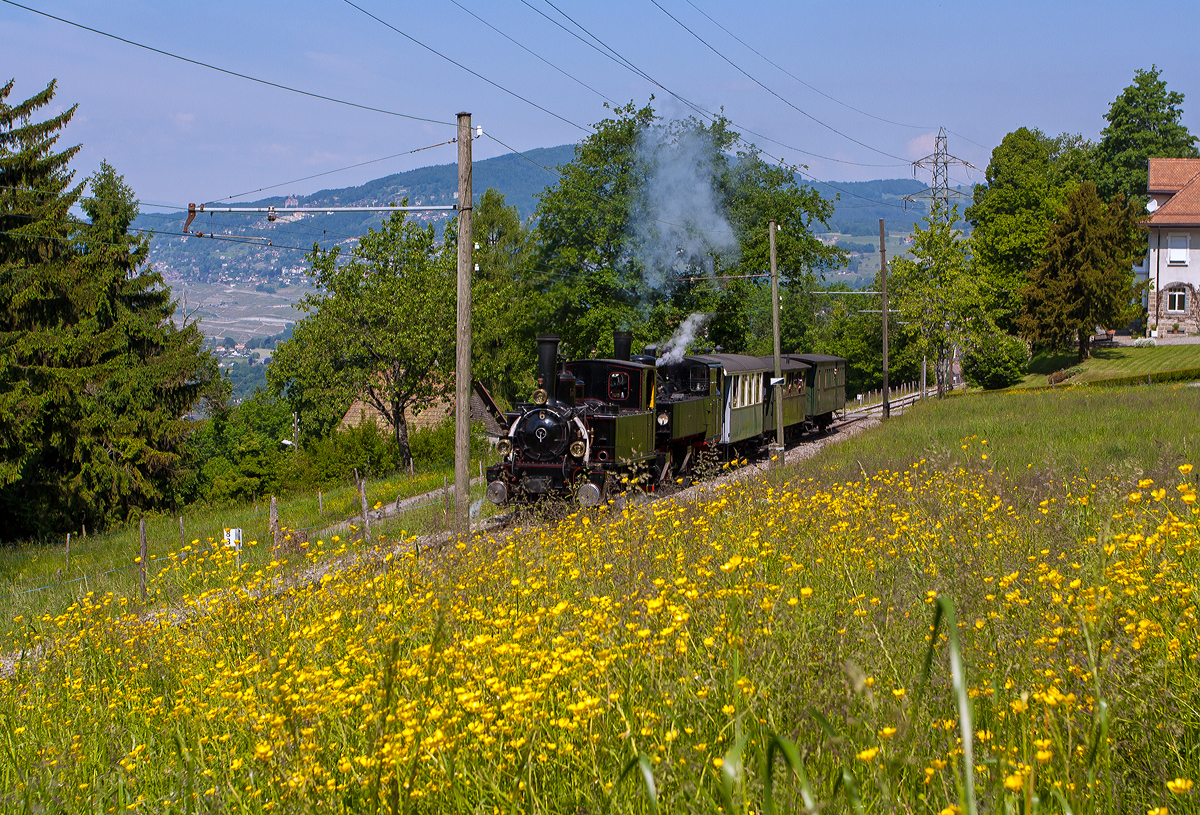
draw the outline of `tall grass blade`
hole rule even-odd
[[[743,766],[742,757],[748,734],[743,734],[723,757],[720,772],[720,785],[719,789],[724,810],[730,815],[735,812],[733,798],[733,793],[737,784],[741,778]]]
[[[971,704],[968,696],[958,636],[955,609],[949,598],[938,596],[936,600],[937,606],[946,623],[950,649],[950,663],[953,692],[957,703],[962,742],[964,791],[962,804],[967,815],[977,815],[974,786],[973,732]],[[936,642],[936,634],[931,643],[931,648]]]
[[[1052,787],[1051,790],[1052,794],[1057,798],[1062,808],[1063,815],[1074,815],[1072,808],[1060,790]]]
[[[616,786],[618,787],[633,770],[637,768],[641,777],[649,808],[654,815],[658,814],[658,806],[657,791],[650,759],[643,753],[638,753],[627,763],[620,776]],[[611,810],[612,799],[610,795],[607,809]]]
[[[857,815],[865,815],[860,792],[858,788],[856,780],[852,772],[848,768],[843,768],[841,775],[841,785],[845,793],[848,802]]]
[[[802,799],[806,810],[812,812],[815,808],[815,800],[799,753],[794,743],[788,739],[772,734],[768,745],[767,756],[767,770],[765,776],[765,795],[764,806],[766,815],[773,815],[776,811],[774,799],[773,774],[774,760],[777,752],[782,754],[784,762],[796,775],[800,783]]]

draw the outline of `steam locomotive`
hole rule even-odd
[[[486,498],[498,505],[550,495],[574,495],[582,506],[596,506],[631,481],[651,485],[688,476],[705,453],[727,459],[757,452],[775,436],[774,358],[721,353],[704,353],[659,359],[652,345],[639,355],[631,355],[632,334],[615,331],[613,359],[583,359],[559,362],[557,335],[538,336],[538,387],[529,400],[505,414],[509,432],[496,445],[503,460],[487,470]],[[829,427],[835,412],[845,407],[845,359],[836,356],[787,354],[782,357],[782,416],[786,439]]]

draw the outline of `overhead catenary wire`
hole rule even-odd
[[[550,110],[520,94],[505,87],[420,41],[350,0],[342,0],[348,5],[415,44],[509,95],[565,123],[585,132],[592,132],[590,128],[572,121]]]
[[[214,203],[224,201],[297,183],[392,159],[451,144],[456,143],[457,138],[453,138],[446,141],[358,163],[284,182],[213,200]]]
[[[130,45],[184,62],[232,76],[300,95],[372,112],[439,125],[455,126],[455,123],[400,112],[349,101],[263,79],[177,54],[132,40],[24,5],[13,0],[0,0],[7,4],[56,21]]]
[[[614,100],[543,57],[504,32],[455,0],[448,0],[454,5],[487,27],[537,59],[598,96],[613,104],[617,104]]]
[[[657,0],[649,1],[706,47],[736,70],[783,103],[808,119],[835,134],[871,151],[907,164],[904,158],[874,147],[839,130],[817,118],[790,101],[748,72],[713,46],[660,4]]]
[[[929,129],[933,126],[901,123],[887,118],[875,115],[842,101],[831,95],[822,91],[789,71],[746,42],[716,20],[690,0],[685,0],[690,6],[731,37],[764,60],[799,83],[816,93],[848,109],[873,119],[898,126],[915,129]]]
[[[596,36],[549,0],[543,0],[573,25],[605,49],[601,50],[598,46],[584,39],[530,4],[527,0],[521,0],[522,3],[590,47],[678,100],[703,118],[714,121],[718,115],[668,88]],[[871,164],[846,160],[812,152],[778,140],[753,130],[729,119],[730,124],[740,131],[797,153],[827,161],[855,166],[889,167],[894,166],[908,166],[907,161],[903,164]],[[739,139],[745,146],[760,150],[765,154],[777,160],[782,160],[743,139]]]

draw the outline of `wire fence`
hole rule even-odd
[[[211,518],[189,525],[186,516],[176,518],[156,517],[147,524],[147,549],[166,550],[164,554],[148,554],[144,563],[140,562],[140,534],[135,528],[117,531],[37,547],[37,558],[64,558],[64,569],[74,559],[86,560],[97,552],[111,549],[114,542],[127,541],[134,553],[91,565],[93,570],[76,576],[63,574],[48,582],[30,585],[47,579],[45,574],[13,578],[0,592],[14,598],[93,581],[115,574],[173,560],[186,561],[192,556],[223,545],[223,532],[228,529],[250,528],[269,519],[269,507],[231,518]],[[362,519],[360,487],[345,485],[326,498],[323,491],[295,498],[280,512],[306,516],[301,504],[316,504],[316,516],[309,526],[286,526],[287,533],[321,531],[354,524]],[[440,468],[436,465],[378,481],[372,486],[364,480],[361,488],[379,503],[381,492],[398,506],[404,501],[427,495],[440,495],[430,501],[409,505],[390,511],[386,508],[367,510],[371,521],[387,521],[418,510],[446,505],[454,500],[446,492],[451,483],[445,478],[441,487],[407,495],[401,488],[394,499],[389,498],[398,488],[442,471],[453,460],[447,460]],[[30,561],[29,549],[16,549],[0,555],[0,563],[15,560]],[[212,543],[211,547],[202,545],[192,552],[188,547],[201,541]],[[322,509],[325,500],[341,509]],[[167,531],[160,530],[166,523],[172,527]],[[261,532],[271,534],[264,523]],[[161,527],[150,534],[149,526]],[[179,532],[173,527],[177,522],[181,524]]]

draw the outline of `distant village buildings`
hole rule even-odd
[[[1148,192],[1150,199],[1147,205],[1150,217],[1143,223],[1149,230],[1149,247],[1146,259],[1135,269],[1140,279],[1147,283],[1146,304],[1150,328],[1160,334],[1177,331],[1188,333],[1200,332],[1200,305],[1196,297],[1200,284],[1200,159],[1174,158],[1150,158],[1149,164]]]

